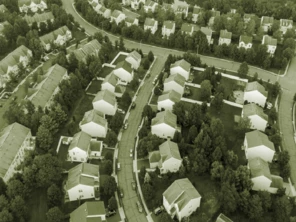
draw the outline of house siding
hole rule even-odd
[[[250,148],[246,148],[245,151],[247,160],[248,159],[252,159],[258,157],[259,157],[265,161],[268,162],[272,162],[275,151],[263,145],[261,145],[256,147]]]
[[[251,129],[255,129],[263,131],[265,131],[265,129],[267,125],[267,121],[259,116],[258,115],[255,115],[247,117],[250,119],[251,123]]]
[[[180,67],[173,67],[175,68],[170,68],[170,73],[171,75],[178,74],[182,75],[187,81],[189,78],[189,72]]]
[[[164,92],[171,91],[169,90],[174,90],[180,94],[183,95],[184,93],[184,87],[183,87],[175,82],[171,81],[173,82],[164,83]]]
[[[153,135],[154,134],[161,138],[169,138],[167,137],[173,138],[175,133],[176,129],[170,126],[163,123],[164,124],[159,124],[151,127],[151,131]]]
[[[70,201],[73,201],[81,199],[87,199],[94,198],[95,196],[95,190],[93,186],[91,186],[81,185],[81,184],[74,187],[67,191],[69,198]]]
[[[168,99],[163,101],[158,102],[158,105],[157,106],[159,111],[163,110],[162,109],[166,110],[170,110],[171,112],[173,109],[173,107],[174,105],[176,103]]]
[[[264,107],[266,102],[266,96],[265,96],[258,91],[256,90],[248,92],[244,92],[244,100],[249,102],[252,103],[258,104],[259,106]]]
[[[110,104],[106,102],[101,100],[102,101],[99,101],[93,102],[93,107],[94,109],[103,113],[106,115],[115,115],[117,108],[117,104],[114,106],[113,106]]]
[[[260,177],[253,178],[251,179],[253,183],[253,185],[252,190],[259,191],[268,191],[270,187],[272,181],[264,176],[258,176]]]

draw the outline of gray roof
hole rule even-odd
[[[146,18],[145,21],[144,26],[148,26],[153,27],[157,21],[152,18]]]
[[[124,13],[118,10],[114,10],[111,15],[112,17],[116,18],[121,14],[122,14]]]
[[[267,135],[257,130],[246,133],[245,135],[246,141],[247,139],[248,147],[246,148],[252,148],[258,146],[263,145],[271,149],[271,150],[275,150],[274,145],[269,139]]]
[[[117,76],[113,73],[113,70],[111,73],[106,76],[102,83],[102,84],[106,83],[110,83],[111,85],[115,87],[117,84],[118,80]]]
[[[244,42],[245,44],[252,43],[253,37],[248,36],[244,35],[241,35],[240,38],[239,42]]]
[[[268,24],[272,24],[274,22],[274,18],[273,17],[263,16],[261,18],[261,24],[263,25]]]
[[[201,27],[200,31],[206,35],[207,36],[212,36],[212,30],[209,28],[205,27]]]
[[[262,108],[253,103],[249,104],[247,104],[243,106],[243,116],[246,117],[254,115],[258,115],[259,116],[267,121],[268,120],[268,116],[264,113]]]
[[[277,46],[277,39],[271,37],[267,35],[264,35],[263,38],[263,42],[266,46],[267,45]]]
[[[167,29],[173,29],[173,28],[175,24],[175,22],[174,21],[170,21],[168,20],[163,22],[163,26]]]
[[[220,30],[220,38],[222,38],[231,39],[232,35],[232,32],[228,32],[227,30]]]
[[[176,103],[177,101],[178,103],[181,99],[182,95],[180,94],[174,90],[170,90],[170,91],[164,93],[160,96],[158,98],[158,102],[163,101],[168,99]]]
[[[259,177],[260,176],[264,176],[271,180],[271,176],[269,167],[268,163],[259,157],[251,159],[250,159],[248,163],[249,163],[249,168],[251,172],[251,178]]]
[[[0,12],[6,12],[7,10],[6,6],[2,4],[0,6]]]
[[[81,122],[80,121],[80,125],[83,125],[90,122],[93,122],[104,127],[106,126],[107,122],[108,121],[104,118],[104,114],[99,111],[95,110],[91,110],[87,112],[86,111],[83,118]]]
[[[161,158],[162,162],[166,162],[164,161],[171,159],[169,158],[174,158],[180,160],[182,160],[177,143],[175,143],[171,141],[167,140],[166,142],[162,143],[159,147]]]
[[[125,61],[122,61],[118,63],[117,64],[115,68],[115,70],[121,68],[122,68],[127,71],[127,72],[132,73],[132,67],[130,63],[124,60]]]
[[[149,163],[158,163],[160,160],[161,159],[160,152],[158,149],[157,151],[155,151],[149,152]]]
[[[91,201],[93,202],[87,201],[74,210],[70,215],[70,221],[73,222],[91,222],[87,219],[93,218],[95,220],[92,222],[99,222],[101,221],[98,216],[99,215],[106,215],[106,211],[105,209],[104,202],[102,201]]]
[[[230,218],[226,217],[222,212],[218,217],[216,221],[217,222],[233,222]]]
[[[85,60],[88,55],[93,55],[98,53],[98,52],[101,48],[101,44],[95,39],[92,40],[84,45],[80,48],[73,51],[73,52],[75,56],[78,60]]]
[[[115,106],[116,102],[116,99],[114,94],[108,90],[103,90],[98,92],[93,100],[93,103],[98,101],[103,100],[112,105]]]
[[[193,9],[193,13],[191,14],[198,14],[203,11],[203,8],[197,7],[198,6],[194,6]]]
[[[53,12],[45,12],[40,14],[38,13],[37,13],[32,16],[25,15],[24,18],[29,25],[30,25],[34,22],[40,23],[42,22],[46,22],[48,20],[53,20],[54,18],[53,14],[51,13]]]
[[[177,119],[176,115],[171,112],[172,111],[166,110],[165,111],[157,113],[155,118],[152,119],[152,124],[150,125],[156,125],[164,123],[174,128],[178,127],[177,126]]]
[[[186,80],[185,79],[182,75],[178,74],[174,74],[176,75],[170,75],[169,77],[165,79],[164,84],[171,82],[175,82],[181,86],[184,87],[185,85]]]
[[[170,68],[178,67],[179,66],[185,70],[189,72],[190,72],[191,67],[190,62],[189,64],[186,60],[182,59],[175,62],[176,63],[171,64]]]
[[[87,152],[90,146],[91,136],[88,134],[82,131],[81,131],[77,133],[73,136],[73,139],[68,149],[69,151],[77,147],[86,152]]]
[[[266,97],[268,96],[268,93],[262,85],[256,81],[252,82],[248,82],[245,89],[245,92],[248,92],[256,90],[260,92],[260,93]]]
[[[271,175],[271,178],[272,182],[270,186],[276,188],[283,188],[283,178],[279,176],[275,175]]]
[[[61,27],[47,34],[40,37],[40,41],[45,44],[48,44],[54,41],[58,36],[59,35],[64,36],[68,30],[69,31],[70,31],[67,26],[62,26],[64,27]]]
[[[133,58],[134,60],[139,61],[141,60],[141,55],[136,51],[134,50],[128,54],[126,58],[127,59],[129,57]]]

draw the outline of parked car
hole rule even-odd
[[[133,155],[133,149],[130,149],[130,156],[132,159]]]
[[[140,213],[144,212],[143,211],[143,209],[141,203],[138,201],[137,200],[136,204]]]
[[[120,164],[120,162],[118,162],[117,165],[117,169],[120,170],[121,169]]]
[[[113,211],[109,211],[106,213],[106,217],[110,217],[116,214],[116,211],[114,209]]]
[[[125,114],[125,111],[119,108],[117,109],[119,113]]]
[[[124,193],[122,188],[121,187],[117,188],[119,189],[119,194],[122,199],[124,197]]]
[[[134,109],[136,107],[136,103],[134,101],[131,106],[131,109]]]
[[[154,210],[154,214],[157,215],[158,215],[163,212],[164,209],[163,206],[161,206],[159,207]]]
[[[134,181],[131,182],[132,188],[134,191],[136,188],[136,182]]]
[[[126,130],[128,126],[128,123],[126,122],[123,127],[124,130]]]

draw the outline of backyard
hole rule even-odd
[[[97,79],[93,80],[92,81],[89,86],[86,92],[92,94],[97,94],[101,89],[101,85],[103,81],[101,80],[95,80]]]
[[[27,206],[31,206],[29,208],[30,222],[42,221],[46,221],[46,213],[48,209],[47,204],[47,193],[45,189],[37,189],[33,191],[27,203]]]
[[[116,66],[119,62],[124,61],[127,56],[122,54],[120,54],[117,58],[112,65],[115,65]]]
[[[99,77],[105,78],[108,74],[110,74],[113,69],[113,68],[106,66],[102,67],[102,68],[99,74]]]

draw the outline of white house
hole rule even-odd
[[[120,80],[128,83],[132,81],[134,74],[134,72],[132,66],[129,62],[125,61],[118,62],[113,72]]]
[[[151,157],[151,159],[149,159],[150,165],[150,168],[152,168],[151,166],[155,166],[155,161],[157,161],[157,167],[160,169],[160,173],[164,174],[168,172],[178,172],[182,164],[182,159],[180,155],[179,150],[177,143],[172,142],[168,140],[159,146],[159,151],[154,151],[152,152],[157,152],[160,154],[150,154],[149,152],[149,157]],[[159,157],[158,161],[156,157]]]
[[[77,49],[76,49],[72,52],[77,59],[77,60],[82,61],[86,61],[87,56],[92,56],[90,55],[97,56],[101,48],[101,44],[95,39],[94,39],[89,42],[85,44],[81,47]],[[67,54],[67,59],[69,59],[70,54]]]
[[[144,5],[144,10],[146,13],[151,12],[153,13],[156,12],[157,6],[158,8],[158,3],[155,2],[151,0],[147,0]]]
[[[57,46],[61,46],[67,44],[65,43],[72,39],[72,34],[70,30],[69,30],[67,26],[63,26],[47,34],[42,36],[39,38],[45,50],[48,51],[51,49],[51,45],[53,44]]]
[[[111,16],[111,10],[103,6],[101,7],[97,10],[97,13],[103,16],[104,18],[109,19]]]
[[[213,7],[211,11],[210,9],[211,15],[211,16],[209,20],[208,25],[209,26],[211,27],[214,23],[215,18],[220,16],[220,11],[216,11]]]
[[[7,12],[8,10],[5,5],[1,4],[0,5],[0,12],[3,13]]]
[[[271,37],[267,35],[264,35],[262,39],[262,44],[267,46],[267,52],[272,56],[274,54],[277,47],[277,39]]]
[[[169,37],[170,35],[175,33],[175,22],[173,21],[165,21],[163,22],[162,31],[162,36],[165,37]]]
[[[220,213],[216,220],[216,222],[233,222],[233,221],[222,213]]]
[[[26,47],[22,45],[10,53],[4,58],[0,61],[0,87],[5,87],[6,83],[10,81],[10,74],[14,74],[16,76],[18,73],[20,63],[23,67],[27,67],[32,57],[32,51],[30,50]]]
[[[115,114],[117,110],[117,103],[116,99],[115,94],[111,92],[108,90],[102,90],[104,91],[99,91],[95,97],[92,102],[93,106],[93,110],[94,109],[103,113],[106,115],[115,115]]]
[[[174,181],[166,190],[163,194],[163,205],[168,214],[171,215],[172,218],[175,217],[180,221],[185,217],[188,217],[200,207],[201,197],[201,196],[189,180],[188,178],[183,178],[185,179],[179,179]]]
[[[193,8],[192,16],[192,20],[195,24],[198,20],[198,18],[203,9],[198,6],[195,5]]]
[[[101,90],[108,90],[113,93],[115,92],[116,85],[118,84],[118,77],[112,72],[106,76],[101,85]]]
[[[270,174],[270,169],[268,163],[262,159],[258,157],[256,158],[250,159],[248,163],[248,168],[250,169],[251,175],[251,179],[253,183],[253,185],[252,190],[259,191],[267,191],[271,193],[276,193],[278,189],[283,187],[283,179],[279,176]]]
[[[125,23],[127,27],[129,27],[133,25],[134,25],[138,26],[139,20],[137,18],[131,17],[125,17]]]
[[[97,165],[86,163],[80,163],[80,164],[70,169],[68,173],[68,177],[67,181],[65,185],[66,194],[66,198],[69,198],[69,201],[72,201],[86,199],[95,198],[95,192],[100,190],[99,189],[99,165]]]
[[[157,32],[158,26],[158,21],[155,20],[151,18],[146,18],[145,21],[144,25],[144,29],[145,31],[150,30],[152,34],[155,34],[156,30]]]
[[[264,32],[268,32],[268,30],[270,30],[273,24],[274,20],[274,19],[273,17],[263,16],[261,18],[261,27],[263,28]]]
[[[35,22],[36,22],[38,27],[40,27],[40,25],[42,22],[46,24],[47,24],[47,20],[48,21],[54,22],[54,17],[52,13],[53,12],[45,12],[40,14],[38,13],[34,14],[33,16],[25,15],[24,18],[25,20],[28,24],[30,26]]]
[[[157,103],[157,107],[159,111],[164,110],[168,110],[172,111],[173,109],[174,104],[180,101],[182,96],[182,95],[175,91],[176,90],[171,90],[166,92],[165,92],[161,95],[158,98]]]
[[[131,0],[122,0],[122,4],[125,6],[130,6],[131,4]]]
[[[114,10],[111,15],[111,22],[112,22],[114,21],[117,25],[121,22],[125,20],[125,16],[126,17],[124,13],[118,10]]]
[[[94,110],[91,110],[87,112],[86,111],[83,118],[79,124],[80,130],[88,134],[92,137],[96,137],[105,138],[108,130],[108,123],[106,119],[104,114],[98,111]]]
[[[194,24],[184,23],[182,23],[181,30],[182,34],[183,34],[187,35],[192,36],[194,32],[198,31],[198,26]]]
[[[188,15],[189,4],[186,1],[174,0],[174,3],[172,4],[172,8],[175,14],[178,15],[182,15],[183,13],[184,17],[187,17]]]
[[[177,73],[178,74],[172,75],[165,79],[164,84],[164,90],[162,91],[166,92],[172,90],[176,91],[177,92],[181,95],[183,95],[184,91],[185,84],[186,80],[183,76]]]
[[[0,132],[0,176],[5,183],[17,172],[16,168],[21,164],[24,159],[26,150],[33,150],[35,147],[35,139],[32,135],[30,129],[16,122],[4,128]]]
[[[125,60],[126,61],[131,64],[132,68],[135,70],[137,70],[139,68],[141,61],[141,56],[138,52],[134,50],[135,51],[130,52],[127,56]]]
[[[245,13],[243,17],[244,23],[246,23],[251,22],[249,21],[255,17],[255,14],[249,14]]]
[[[141,4],[145,4],[146,0],[130,0],[130,4],[132,9],[137,10],[139,9],[140,5]]]
[[[225,44],[228,45],[231,43],[232,32],[228,32],[227,30],[221,30],[220,33],[219,41],[219,45]]]
[[[156,117],[152,119],[151,128],[151,133],[156,135],[161,138],[173,138],[175,133],[177,130],[180,131],[180,129],[178,129],[177,122],[177,118],[175,114],[168,110],[165,110],[165,111],[157,113]]]
[[[280,19],[280,30],[284,35],[288,29],[292,29],[293,27],[293,20],[285,19]]]
[[[262,107],[264,107],[265,106],[268,94],[268,93],[262,85],[256,81],[252,82],[247,83],[244,93],[244,101],[248,101],[250,103],[254,103]]]
[[[35,13],[39,10],[43,11],[48,8],[47,7],[46,1],[42,0],[18,0],[18,5],[20,13],[21,12],[27,13],[29,10]]]
[[[80,131],[74,135],[72,140],[68,149],[68,155],[72,162],[87,162],[88,158],[90,154],[90,142],[92,137],[88,134],[82,131]]]
[[[101,221],[105,221],[106,219],[106,212],[105,208],[104,203],[103,201],[87,201],[81,205],[72,212],[70,214],[70,222],[89,222],[94,221],[92,222]]]
[[[268,162],[272,162],[275,152],[274,144],[270,141],[267,135],[257,130],[253,131],[252,131],[245,134],[244,145],[246,159],[251,159],[259,157],[265,161]]]
[[[200,31],[205,34],[209,45],[213,43],[212,34],[213,31],[209,28],[205,27],[201,27]]]
[[[33,89],[32,90],[32,94],[26,98],[29,100],[34,104],[36,108],[40,107],[43,109],[50,106],[52,103],[54,97],[59,91],[59,85],[61,81],[68,78],[68,74],[66,69],[58,64],[55,64],[46,71],[46,73],[41,77],[45,78]]]
[[[189,64],[186,60],[182,59],[177,61],[173,64],[171,64],[170,69],[170,74],[172,75],[179,74],[185,78],[185,80],[188,80],[189,78],[190,71],[191,67],[190,62]]]
[[[243,106],[242,115],[242,117],[246,117],[250,119],[251,125],[251,129],[255,129],[263,131],[265,131],[265,130],[267,126],[268,116],[264,113],[262,108],[253,103],[251,103]]]
[[[239,43],[238,48],[242,47],[246,49],[248,49],[252,48],[252,43],[253,37],[248,36],[244,35],[241,35],[239,41]]]

